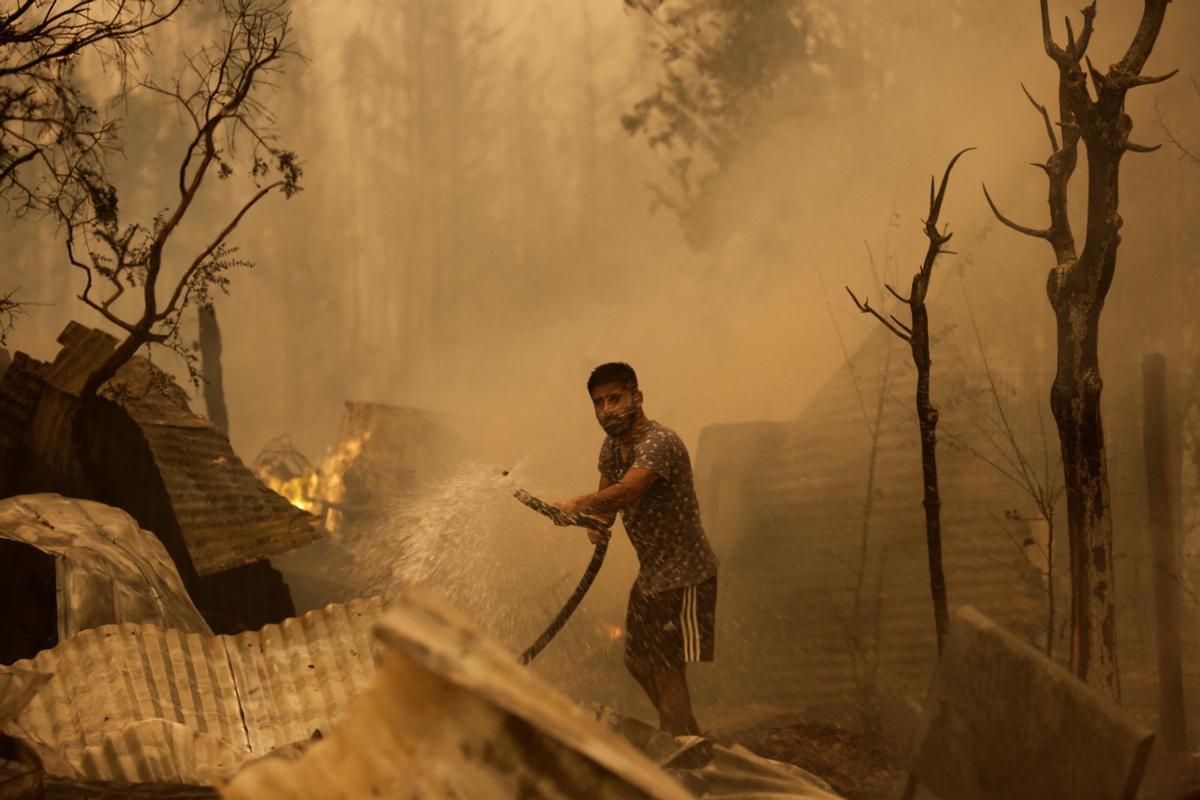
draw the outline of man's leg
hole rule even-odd
[[[631,592],[626,622],[627,637],[625,660],[626,667],[648,696],[659,715],[660,727],[674,735],[699,735],[700,730],[693,712],[686,677],[686,663],[690,660],[712,660],[712,617],[715,604],[715,579],[705,584],[701,593],[696,585],[651,595],[641,593],[635,586]]]
[[[641,687],[656,709],[660,707],[659,691],[653,665],[645,659],[634,656],[627,652],[625,656],[625,666],[631,675]]]
[[[660,727],[676,736],[700,734],[700,729],[693,713],[686,677],[686,667],[682,665],[676,667],[661,667],[655,670],[654,676],[658,697],[656,704],[660,717]]]

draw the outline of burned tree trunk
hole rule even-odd
[[[914,278],[910,303],[912,311],[911,340],[912,355],[917,372],[916,407],[920,433],[923,486],[923,505],[925,513],[927,548],[931,593],[933,599],[939,654],[948,628],[948,608],[942,556],[940,518],[940,507],[936,455],[936,428],[940,414],[930,399],[930,357],[928,315],[924,300],[928,285],[928,276],[922,280],[923,271]]]
[[[1048,278],[1047,293],[1055,314],[1057,330],[1057,370],[1051,393],[1051,406],[1059,433],[1067,496],[1071,583],[1071,668],[1076,676],[1101,688],[1116,699],[1120,696],[1115,639],[1113,535],[1104,439],[1100,405],[1102,385],[1098,356],[1099,318],[1114,275],[1122,221],[1119,212],[1119,165],[1125,151],[1146,152],[1155,149],[1130,142],[1131,119],[1123,109],[1128,90],[1164,80],[1171,75],[1153,77],[1140,74],[1160,31],[1168,0],[1145,0],[1140,24],[1123,58],[1102,74],[1085,56],[1093,29],[1095,2],[1083,10],[1083,23],[1078,39],[1067,20],[1067,45],[1061,47],[1052,37],[1047,0],[1041,0],[1041,15],[1045,51],[1059,69],[1059,97],[1063,145],[1060,149],[1048,113],[1030,97],[1044,118],[1053,152],[1043,168],[1050,180],[1050,226],[1040,230],[1013,223],[986,197],[999,221],[1022,233],[1047,240],[1053,246],[1057,261]],[[1067,186],[1076,161],[1078,141],[1083,140],[1088,159],[1086,240],[1078,258],[1067,214]],[[1086,60],[1091,90],[1082,64]]]
[[[941,546],[940,505],[936,458],[936,431],[938,412],[930,397],[930,377],[932,360],[930,355],[928,314],[925,302],[935,260],[953,235],[946,231],[939,231],[937,225],[950,174],[956,161],[972,147],[958,153],[950,160],[936,194],[931,178],[929,215],[923,227],[930,244],[921,268],[913,277],[909,297],[903,297],[890,286],[884,285],[894,297],[910,308],[910,324],[905,324],[891,314],[886,318],[869,304],[869,300],[860,301],[847,286],[847,291],[860,311],[872,314],[894,334],[909,344],[917,372],[916,407],[921,443],[923,490],[928,561],[938,652],[941,653],[948,628],[948,605]]]
[[[216,429],[228,438],[229,432],[229,418],[223,388],[223,374],[221,362],[221,337],[214,306],[208,302],[199,308],[199,344],[204,397],[208,417]]]
[[[1074,673],[1087,682],[1090,676],[1116,698],[1119,694],[1115,644],[1115,602],[1113,596],[1113,533],[1104,438],[1100,405],[1102,384],[1098,361],[1098,320],[1103,301],[1085,276],[1073,269],[1071,276],[1061,267],[1054,270],[1047,288],[1056,317],[1058,350],[1057,370],[1051,393],[1051,405],[1059,435],[1066,490],[1071,584],[1071,662]]]

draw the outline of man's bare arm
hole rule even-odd
[[[615,523],[616,513],[614,510],[609,512],[593,512],[593,514],[603,520],[609,528]],[[599,480],[599,484],[597,494],[614,485],[612,481],[602,474]]]
[[[600,491],[555,504],[562,512],[570,514],[590,514],[594,515],[611,514],[628,506],[637,500],[659,478],[655,472],[642,468],[630,468],[619,483],[612,483],[602,478]]]

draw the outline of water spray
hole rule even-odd
[[[564,626],[589,590],[604,561],[610,535],[610,527],[601,520],[585,515],[568,515],[553,506],[521,489],[516,489],[513,494],[521,503],[562,526],[576,526],[590,529],[598,533],[593,554],[577,586],[558,614],[545,630],[520,656],[520,663],[524,665],[529,663],[542,651]]]

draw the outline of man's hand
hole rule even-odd
[[[587,496],[561,501],[551,505],[557,513],[553,518],[554,522],[560,526],[579,525],[582,518],[600,523],[606,529],[611,527],[615,521],[615,514],[610,513],[602,514],[594,514],[584,513],[581,509],[586,507],[585,503]],[[606,543],[612,534],[608,531],[598,531],[587,525],[582,525],[587,528],[589,540],[594,544],[599,544],[603,539]]]
[[[574,524],[575,518],[579,516],[581,504],[579,502],[580,498],[560,501],[552,504],[552,507],[559,513],[554,518],[555,524],[561,526],[568,526]]]

